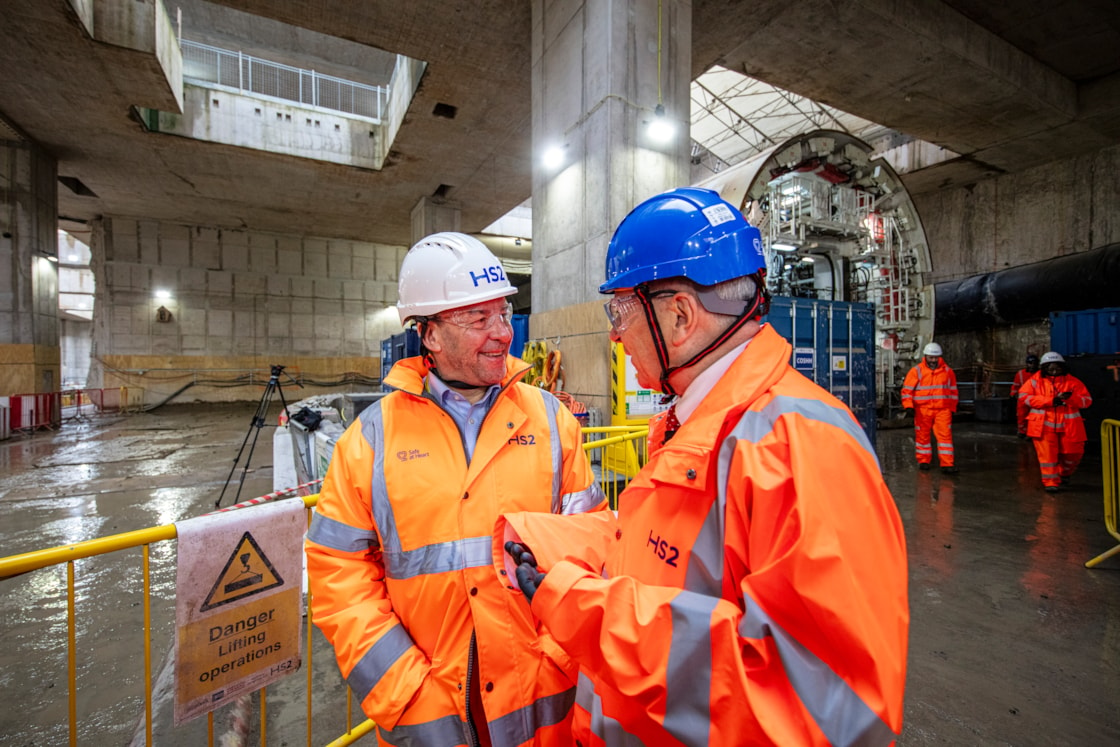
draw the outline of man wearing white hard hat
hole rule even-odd
[[[404,259],[399,278],[399,312],[402,324],[417,324],[423,355],[397,362],[384,381],[395,390],[368,408],[337,442],[306,542],[313,618],[335,650],[341,672],[366,713],[378,726],[380,743],[419,745],[569,745],[576,669],[538,627],[518,590],[493,572],[492,534],[498,514],[518,511],[573,513],[607,508],[583,450],[577,420],[552,394],[519,381],[530,366],[507,353],[512,339],[510,295],[516,293],[497,258],[477,239],[460,233],[438,233],[417,242]]]
[[[1038,457],[1043,485],[1046,492],[1057,492],[1063,483],[1067,484],[1079,465],[1084,453],[1084,447],[1087,436],[1080,410],[1089,407],[1093,401],[1083,382],[1067,373],[1064,357],[1051,350],[1042,356],[1039,370],[1022,387],[1021,398],[1030,409],[1027,418],[1027,435],[1033,440]]]
[[[939,464],[943,473],[955,474],[959,471],[955,464],[951,425],[953,414],[957,409],[959,399],[955,372],[942,360],[942,347],[932,341],[923,348],[923,360],[907,373],[901,392],[903,408],[914,409],[915,443],[916,457],[921,471],[929,470],[932,459],[931,429],[936,440]]]

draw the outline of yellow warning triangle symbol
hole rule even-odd
[[[249,532],[245,532],[200,609],[204,611],[283,585],[284,582]]]

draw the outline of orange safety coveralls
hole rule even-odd
[[[1025,435],[1027,431],[1027,416],[1030,408],[1026,405],[1023,389],[1023,385],[1033,374],[1025,368],[1017,371],[1010,389],[1010,396],[1016,400],[1016,419],[1018,432]]]
[[[451,417],[426,390],[422,358],[398,361],[384,381],[398,390],[369,406],[338,440],[305,543],[314,620],[334,648],[342,674],[368,716],[377,723],[381,745],[477,745],[471,723],[478,706],[468,703],[471,678],[477,680],[493,746],[569,745],[576,667],[555,643],[540,631],[523,600],[509,591],[510,580],[494,576],[490,548],[495,518],[504,511],[575,512],[607,508],[582,446],[578,422],[549,392],[518,382],[529,366],[509,356],[503,388],[485,417],[469,465],[460,433]]]
[[[532,602],[532,610],[580,667],[574,727],[577,745],[886,745],[896,740],[902,728],[908,628],[907,558],[902,524],[870,443],[847,407],[789,366],[791,346],[766,324],[667,444],[658,449],[621,495],[617,527],[603,525],[604,539],[588,539],[589,523],[605,523],[599,517],[503,516],[496,528],[493,553],[500,572],[510,573],[499,548],[507,540],[524,541],[547,573]]]
[[[1087,436],[1080,410],[1090,406],[1092,399],[1085,385],[1077,378],[1069,374],[1053,377],[1042,376],[1041,371],[1034,374],[1023,386],[1024,398],[1030,409],[1027,422],[1027,435],[1033,439],[1040,466],[1043,486],[1057,486],[1075,472],[1084,454],[1084,446]],[[1057,394],[1065,391],[1073,392],[1066,403],[1055,407],[1052,402]]]
[[[907,373],[901,392],[903,408],[914,408],[915,444],[916,459],[920,463],[930,463],[932,458],[930,434],[931,428],[936,439],[939,461],[941,468],[954,466],[954,450],[951,431],[952,413],[956,411],[959,399],[955,372],[942,360],[937,369],[930,369],[923,359]]]

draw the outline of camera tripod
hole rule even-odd
[[[215,508],[219,507],[251,435],[252,442],[243,466],[234,503],[239,497],[245,480],[260,431],[266,422],[266,417],[274,394],[278,394],[285,414],[287,410],[287,404],[278,378],[286,366],[273,364],[271,368],[270,376],[257,408],[241,446],[235,458],[220,495],[215,503]],[[298,386],[303,386],[289,375],[285,374],[294,383]]]

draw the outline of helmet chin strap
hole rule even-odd
[[[706,346],[686,362],[677,366],[670,366],[668,349],[652,304],[652,296],[648,284],[642,283],[635,287],[635,293],[640,300],[654,343],[661,369],[660,384],[662,391],[669,396],[679,394],[668,380],[677,371],[693,366],[722,345],[755,316],[765,312],[766,294],[764,282],[765,278],[759,273],[755,283],[757,287],[754,299],[732,323]]]

